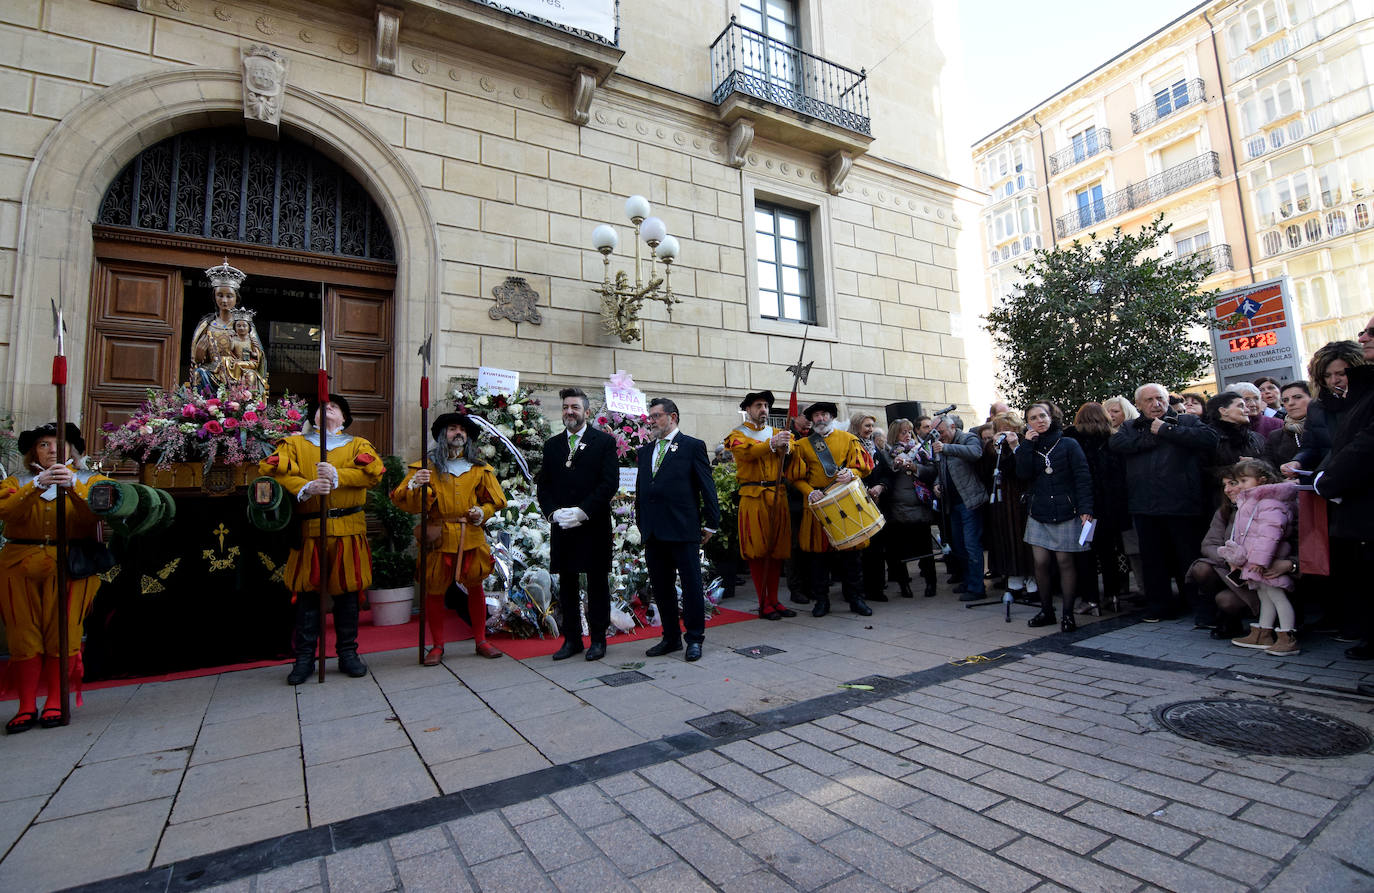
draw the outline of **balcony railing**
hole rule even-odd
[[[1182,93],[1169,92],[1165,95],[1158,96],[1155,100],[1131,113],[1132,130],[1133,134],[1138,134],[1151,127],[1159,121],[1187,107],[1205,101],[1205,89],[1202,79],[1188,80]]]
[[[1103,128],[1097,130],[1088,138],[1081,140],[1049,157],[1050,175],[1058,174],[1079,163],[1102,152],[1112,150],[1110,129]]]
[[[1082,205],[1073,211],[1055,219],[1056,238],[1065,238],[1074,233],[1165,197],[1203,181],[1220,176],[1219,154],[1215,152],[1208,152],[1159,173],[1143,181],[1128,186],[1099,200]]]
[[[1335,101],[1330,101],[1288,122],[1245,139],[1245,151],[1247,160],[1251,160],[1322,131],[1370,113],[1374,105],[1371,101],[1371,91],[1366,87],[1361,87],[1358,92],[1348,94]]]
[[[1221,272],[1234,270],[1234,266],[1231,246],[1227,244],[1218,244],[1183,255],[1178,259],[1210,259],[1213,265],[1211,276]]]
[[[713,103],[721,104],[733,93],[740,93],[778,105],[864,135],[871,135],[866,74],[833,63],[737,23],[732,15],[731,22],[711,45]]]
[[[1247,52],[1234,60],[1231,64],[1233,81],[1259,71],[1281,60],[1316,41],[1317,37],[1315,23],[1310,21],[1301,24],[1281,37],[1254,52]]]

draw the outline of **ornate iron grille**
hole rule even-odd
[[[256,138],[231,130],[211,130],[179,134],[144,150],[119,173],[107,190],[100,207],[97,222],[102,224],[391,262],[396,258],[391,235],[381,212],[360,184],[333,162],[303,144],[284,138],[278,142]]]
[[[1054,154],[1049,157],[1050,174],[1056,175],[1081,162],[1102,152],[1112,150],[1110,128],[1099,128],[1089,137]]]
[[[1199,260],[1210,259],[1212,263],[1212,274],[1234,270],[1233,256],[1231,246],[1223,243],[1206,248],[1184,255],[1179,259],[1191,258]]]
[[[1130,114],[1133,135],[1151,127],[1159,121],[1195,103],[1199,103],[1205,100],[1204,82],[1200,79],[1187,80],[1184,91],[1177,93],[1166,91],[1150,103],[1139,108]]]
[[[1064,238],[1073,233],[1157,200],[1208,179],[1220,176],[1219,154],[1215,152],[1208,152],[1166,170],[1138,183],[1132,184],[1095,202],[1091,202],[1057,218],[1055,224],[1056,238]]]
[[[732,16],[730,23],[711,46],[713,102],[720,105],[734,92],[749,95],[865,135],[871,135],[866,76],[866,72],[853,70],[826,60],[740,24]]]

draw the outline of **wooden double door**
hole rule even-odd
[[[328,307],[326,341],[332,391],[347,397],[354,419],[348,432],[364,437],[385,454],[392,452],[393,311],[394,266],[372,262],[334,262],[248,248],[236,252],[230,245],[228,260],[247,274],[240,303],[258,312],[255,322],[268,354],[271,393],[275,398],[288,388],[296,396],[313,396],[318,359],[321,294]],[[105,238],[97,231],[86,361],[85,428],[92,453],[103,449],[102,425],[124,423],[146,399],[148,389],[170,389],[189,379],[189,338],[195,323],[214,308],[212,294],[200,271],[223,261],[226,247],[207,244],[147,244],[114,232]],[[313,357],[306,343],[314,336]]]

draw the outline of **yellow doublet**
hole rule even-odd
[[[59,657],[58,602],[56,591],[56,500],[45,500],[31,478],[11,476],[0,483],[0,520],[4,520],[7,542],[0,551],[0,618],[4,621],[11,661],[20,661],[41,655]],[[69,539],[95,537],[97,519],[86,506],[86,496],[92,484],[109,479],[96,473],[83,480],[78,479],[66,493],[66,525]],[[97,576],[69,581],[68,644],[66,657],[80,653],[84,620],[102,580]],[[21,544],[13,540],[44,540],[55,545]]]
[[[827,475],[808,437],[795,440],[787,471],[788,478],[806,499],[813,490],[823,490],[835,481]],[[867,477],[873,470],[873,460],[857,438],[845,431],[833,430],[823,439],[838,469],[849,468],[860,478]],[[802,550],[808,552],[824,552],[833,550],[823,528],[810,509],[803,512],[799,540]]]
[[[329,593],[335,595],[367,589],[372,585],[371,557],[366,538],[366,515],[362,510],[328,519],[327,552],[330,564]],[[331,512],[364,506],[367,490],[381,479],[384,467],[374,447],[363,438],[353,437],[345,443],[328,451],[327,460],[338,472],[338,486],[328,494],[328,507]],[[319,591],[320,571],[317,553],[319,540],[321,499],[316,495],[295,504],[293,511],[303,517],[302,543],[291,551],[285,570],[285,584],[292,593]],[[320,448],[299,434],[281,441],[274,454],[260,462],[260,471],[275,478],[293,497],[315,477],[315,466],[319,462]]]
[[[418,461],[410,464],[411,472],[391,494],[392,501],[403,510],[418,515],[421,511],[423,493],[430,524],[443,523],[440,543],[426,552],[425,593],[444,593],[453,582],[462,582],[471,589],[474,582],[478,584],[493,570],[494,565],[484,529],[478,524],[464,524],[459,522],[473,506],[481,507],[484,523],[507,504],[504,494],[490,465],[473,466],[457,476],[432,469],[430,484],[426,487],[409,488],[410,481],[422,464]],[[463,562],[456,561],[460,537],[462,541]]]
[[[734,456],[737,478],[740,483],[739,528],[740,553],[745,560],[768,558],[784,559],[790,556],[790,519],[784,486],[775,486],[786,453],[774,453],[768,440],[780,430],[769,426],[759,427],[747,422],[728,433],[723,444]]]

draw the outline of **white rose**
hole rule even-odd
[[[625,532],[625,540],[632,545],[639,545],[641,542],[641,537],[637,528],[631,528]]]
[[[497,452],[493,444],[483,444],[480,449],[481,454],[484,458],[489,459],[493,458]]]
[[[481,406],[485,406],[490,405],[490,397],[484,394],[478,397],[476,401],[477,405]]]
[[[153,432],[153,428],[149,425],[145,424],[138,429],[138,433],[142,435],[151,435]]]
[[[512,415],[519,417],[524,413],[524,405],[517,403],[513,403],[509,408]]]
[[[496,426],[497,432],[508,439],[513,436],[513,432],[510,427],[503,424]]]

